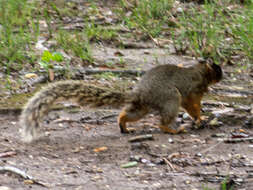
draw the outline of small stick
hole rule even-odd
[[[40,185],[44,187],[46,187],[48,186],[44,184],[40,182],[39,182],[32,177],[27,174],[23,171],[18,168],[11,166],[0,166],[0,173],[3,172],[7,172],[5,171],[11,172],[18,175],[27,180],[31,180],[34,184]]]
[[[0,153],[0,158],[8,157],[13,156],[17,154],[17,152],[13,151],[10,151],[6,152]]]
[[[247,138],[227,138],[222,140],[226,143],[235,143],[249,141],[253,141],[253,137],[249,137]]]
[[[138,142],[148,140],[154,140],[154,139],[152,134],[148,134],[144,135],[141,135],[133,137],[128,140],[130,142]]]
[[[212,146],[200,152],[202,154],[203,154],[209,151],[217,146],[223,142],[221,141]]]
[[[110,115],[106,115],[100,118],[102,120],[108,119],[114,117],[118,116],[118,114],[108,114]]]
[[[169,160],[165,158],[163,158],[164,162],[170,167],[172,171],[175,171],[175,169]]]
[[[79,120],[77,120],[65,118],[59,118],[61,119],[57,119],[52,122],[57,124],[58,123],[77,123],[81,121]]]
[[[32,179],[32,177],[27,174],[23,171],[15,167],[11,166],[0,166],[0,172],[8,171],[19,175],[23,178],[26,179]]]

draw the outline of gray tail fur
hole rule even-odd
[[[34,95],[28,102],[25,106],[22,112],[20,119],[20,124],[22,127],[21,135],[23,141],[28,143],[40,137],[39,131],[40,123],[43,118],[48,112],[52,104],[59,98],[69,99],[73,99],[81,105],[86,105],[91,104],[95,106],[110,105],[114,106],[118,106],[125,102],[126,97],[124,93],[119,92],[104,88],[99,87],[94,85],[86,84],[81,81],[73,81],[70,80],[66,81],[62,81],[53,83],[45,87]]]

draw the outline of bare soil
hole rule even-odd
[[[237,74],[235,82],[227,78],[231,73],[227,67],[225,74],[225,79],[211,89],[203,102],[203,113],[207,118],[207,123],[205,127],[196,129],[188,116],[181,112],[177,122],[188,126],[187,133],[175,135],[164,134],[156,127],[160,119],[154,113],[136,123],[131,124],[137,131],[132,134],[121,134],[116,122],[119,110],[86,108],[78,109],[69,108],[64,110],[50,112],[49,116],[45,118],[43,131],[47,134],[38,141],[32,144],[25,144],[20,141],[18,119],[18,115],[11,112],[1,115],[0,135],[0,166],[14,166],[33,178],[33,180],[28,180],[10,171],[0,171],[0,186],[6,186],[12,189],[116,189],[134,190],[139,189],[219,189],[226,179],[229,185],[234,185],[234,189],[252,189],[253,181],[252,177],[253,157],[253,140],[246,140],[241,142],[229,143],[224,142],[226,138],[237,139],[251,138],[253,134],[252,127],[252,83],[252,76],[244,73],[243,75]],[[152,134],[154,139],[135,143],[128,142],[130,138],[144,134]],[[131,161],[138,161],[134,167],[125,168],[121,166]],[[107,150],[95,152],[95,148],[107,147]],[[4,152],[8,155],[3,156]]]
[[[163,189],[182,190],[197,190],[218,189],[227,182],[227,190],[233,185],[233,189],[248,190],[253,189],[253,124],[253,78],[252,69],[243,70],[235,66],[223,66],[224,72],[224,79],[218,84],[210,88],[210,92],[205,97],[203,101],[203,113],[206,117],[207,125],[198,129],[193,125],[191,119],[181,111],[176,123],[187,125],[187,132],[175,135],[164,134],[157,127],[160,118],[154,113],[135,123],[130,125],[137,130],[132,134],[121,134],[117,122],[118,109],[102,108],[96,109],[86,108],[80,109],[71,107],[50,112],[44,121],[43,131],[46,135],[38,141],[32,144],[23,144],[20,139],[18,119],[20,107],[26,100],[18,98],[12,103],[11,98],[16,95],[5,91],[4,87],[0,85],[0,190],[9,189],[17,190],[32,189],[44,189],[79,190],[83,189],[96,190],[159,190]],[[152,45],[141,42],[141,46],[146,48],[137,47],[130,49],[120,49],[102,44],[92,46],[94,58],[97,64],[115,62],[120,59],[116,52],[120,51],[126,63],[123,69],[141,69],[146,70],[155,65],[169,63],[187,66],[194,63],[195,59],[172,55],[170,48],[165,49],[157,48],[151,41]],[[128,142],[133,136],[152,134],[154,139],[138,142]],[[7,165],[18,169],[14,171],[3,170]],[[133,167],[124,168],[123,165],[135,161]],[[20,171],[30,176],[32,179],[19,175]],[[15,81],[17,76],[10,74],[9,79]],[[2,105],[11,102],[7,109]],[[0,72],[0,77],[4,78],[5,74]],[[33,91],[33,87],[27,91]]]

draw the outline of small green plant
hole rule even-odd
[[[109,62],[105,62],[105,65],[110,68],[115,66],[115,63],[114,63],[110,61]]]
[[[220,185],[220,189],[223,190],[233,190],[234,188],[234,184],[233,180],[231,185],[231,181],[228,182],[229,177],[227,177],[223,180],[222,181]],[[203,190],[214,190],[214,189],[207,187],[203,187]]]
[[[234,188],[233,189],[234,185],[234,181],[229,181],[229,177],[225,178],[221,183],[221,190],[233,190]]]
[[[54,68],[54,62],[61,62],[65,59],[64,58],[61,53],[55,52],[56,53],[52,53],[48,51],[44,51],[40,61],[39,64],[47,71]]]
[[[122,57],[120,57],[118,63],[120,66],[124,66],[126,63],[125,59]]]

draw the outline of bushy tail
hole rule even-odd
[[[126,94],[108,89],[99,87],[94,85],[86,84],[82,81],[75,81],[70,80],[66,81],[62,81],[53,83],[45,87],[34,95],[28,102],[24,108],[20,118],[20,124],[22,127],[22,138],[24,142],[30,142],[34,140],[39,137],[39,129],[40,123],[43,118],[48,112],[50,110],[50,106],[59,98],[69,99],[73,99],[81,105],[87,105],[100,106],[107,105],[118,106],[122,104],[126,101]]]

